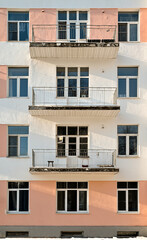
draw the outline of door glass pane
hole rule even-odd
[[[80,137],[80,156],[82,156],[87,157],[88,155],[88,138],[84,138]]]
[[[20,156],[27,156],[28,154],[28,137],[20,137]]]
[[[87,23],[80,23],[80,39],[86,39],[87,37]]]
[[[118,154],[121,155],[126,155],[126,136],[119,136],[118,139]]]
[[[28,95],[28,79],[20,79],[20,97],[27,97]]]
[[[9,191],[9,211],[16,211],[17,209],[17,192],[15,191]]]
[[[77,191],[75,190],[68,190],[67,193],[67,211],[72,211],[70,212],[74,211],[77,211]]]
[[[65,156],[65,137],[58,137],[57,140],[58,141],[57,148],[57,156]]]
[[[126,97],[126,79],[124,78],[120,78],[122,79],[118,79],[118,97]]]
[[[127,23],[119,23],[118,26],[118,41],[127,41]]]
[[[129,190],[128,193],[128,205],[129,203],[128,210],[131,211],[138,211],[138,191],[136,190]]]
[[[130,24],[130,41],[137,41],[137,30],[138,32],[137,28],[137,24]]]
[[[69,140],[69,153],[68,151],[69,156],[76,156],[76,137],[70,137]]]
[[[80,97],[88,97],[89,95],[89,79],[87,78],[80,78]]]
[[[79,210],[82,211],[86,211],[87,209],[87,192],[85,191],[80,191],[79,194]]]
[[[64,211],[65,209],[65,191],[58,191],[57,194],[57,210],[60,211]]]
[[[29,195],[29,191],[27,190],[19,190],[19,211],[28,211],[29,210],[28,203]]]
[[[137,79],[133,78],[135,79],[130,78],[132,79],[129,79],[129,97],[137,97]]]
[[[137,136],[130,136],[129,139],[129,155],[137,155]]]
[[[9,21],[8,26],[8,40],[11,41],[17,41],[18,40],[17,37],[17,23],[10,23]]]
[[[19,25],[19,41],[28,41],[29,39],[29,23],[27,22],[20,22]]]
[[[17,79],[16,79],[12,78],[14,79],[10,78],[9,79],[9,97],[17,97]]]
[[[57,79],[57,97],[64,97],[64,79]]]
[[[9,154],[8,152],[9,156],[17,156],[18,154],[17,155],[18,149],[18,137],[16,136],[9,136]]]
[[[66,22],[59,22],[58,25],[58,39],[67,39],[66,25]]]
[[[74,39],[72,40],[76,39],[76,24],[74,23],[70,23],[70,39]]]
[[[121,211],[125,211],[126,209],[126,191],[118,191],[118,210]]]
[[[68,82],[68,97],[76,97],[77,95],[77,79],[69,79]]]

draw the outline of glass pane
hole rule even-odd
[[[118,76],[138,76],[138,67],[118,67]]]
[[[128,210],[131,211],[138,211],[138,191],[136,190],[129,190],[128,193]]]
[[[19,41],[28,41],[29,39],[29,23],[28,23],[23,22],[19,23]]]
[[[82,211],[86,211],[87,209],[87,191],[79,191],[79,210]]]
[[[82,156],[87,157],[88,155],[88,138],[81,138],[80,136],[80,156]]]
[[[27,156],[28,154],[28,137],[20,137],[20,156]]]
[[[76,97],[77,95],[77,79],[69,79],[68,82],[68,97]]]
[[[9,191],[9,211],[16,211],[17,209],[17,192],[15,191]]]
[[[18,155],[17,151],[18,153],[18,137],[16,136],[9,136],[9,154],[8,152],[9,156],[17,156]]]
[[[57,129],[57,135],[66,135],[66,127],[64,126],[58,126]]]
[[[88,19],[88,15],[87,11],[80,11],[79,14],[79,20],[87,20]]]
[[[126,191],[118,191],[118,211],[125,211],[126,209]]]
[[[83,68],[80,68],[80,76],[89,76],[89,68],[85,67],[81,67]]]
[[[64,79],[57,79],[57,97],[64,97]]]
[[[118,139],[118,155],[126,155],[126,137],[124,136],[119,136]]]
[[[138,183],[136,182],[128,182],[128,188],[138,188]]]
[[[70,138],[69,139],[69,148],[68,155],[71,156],[76,156],[76,138],[72,138],[74,137]]]
[[[86,39],[87,37],[87,23],[80,23],[80,39]]]
[[[68,188],[77,188],[77,182],[68,182],[67,185],[68,183]]]
[[[132,79],[129,79],[129,97],[137,97],[137,79],[133,78],[135,79],[130,78]]]
[[[8,189],[18,188],[18,182],[8,182]]]
[[[10,77],[9,82],[9,97],[17,97],[17,79],[11,79]]]
[[[137,155],[137,136],[130,136],[129,139],[129,155]]]
[[[58,39],[67,39],[66,25],[66,22],[59,22],[58,25]]]
[[[29,74],[29,68],[27,67],[18,67],[20,68],[14,67],[9,67],[8,70],[8,75],[11,76],[28,76]]]
[[[117,131],[120,135],[122,132],[122,134],[131,133],[131,134],[136,133],[137,135],[138,131],[138,126],[136,125],[118,125],[117,127]]]
[[[68,135],[77,135],[77,127],[68,127]]]
[[[79,127],[79,135],[88,135],[88,127]]]
[[[20,79],[20,97],[27,97],[28,95],[28,79]]]
[[[28,207],[29,203],[28,205],[29,200],[28,202],[29,198],[29,191],[27,190],[20,190],[19,193],[19,211],[28,211],[29,209],[29,205]]]
[[[127,41],[127,24],[126,23],[122,24],[123,23],[119,24],[118,25],[118,41]]]
[[[88,97],[89,95],[89,79],[87,78],[80,78],[80,97]]]
[[[62,188],[66,188],[66,182],[57,182],[57,187],[58,189]]]
[[[58,20],[67,20],[67,12],[65,11],[58,11]]]
[[[74,23],[70,23],[70,39],[76,39],[76,24]]]
[[[68,76],[78,76],[78,69],[75,67],[72,67],[68,68]]]
[[[117,182],[117,188],[127,188],[127,182]]]
[[[123,78],[119,79],[118,80],[118,97],[126,97],[126,79],[125,78],[121,79]]]
[[[27,182],[19,182],[18,185],[19,183],[19,188],[29,188],[29,183]]]
[[[137,28],[137,24],[130,24],[130,41],[137,41],[138,40],[137,37],[138,33],[136,32],[138,32]]]
[[[29,134],[29,127],[27,126],[8,126],[8,134]]]
[[[64,211],[65,209],[65,191],[58,191],[57,194],[57,210],[60,211]]]
[[[117,133],[120,134],[122,133],[123,134],[127,133],[127,125],[118,125],[117,128]]]
[[[58,143],[57,146],[57,156],[60,157],[64,157],[65,155],[65,143],[60,143]],[[65,142],[65,138],[64,139],[63,137],[64,141]]]
[[[74,211],[77,211],[77,191],[75,190],[68,190],[67,193],[67,211],[72,211],[70,212]]]
[[[121,22],[126,21],[126,22],[133,21],[138,21],[138,12],[121,12],[123,13],[118,13],[118,21],[123,21]]]
[[[69,20],[76,20],[77,19],[77,15],[76,11],[69,11]]]
[[[8,40],[11,41],[17,41],[18,40],[17,37],[17,23],[8,23]]]
[[[88,187],[88,183],[86,182],[78,182],[78,188],[80,188],[87,189]]]
[[[65,76],[65,68],[63,67],[57,67],[57,76]]]
[[[29,21],[29,12],[8,12],[8,20],[23,21]]]

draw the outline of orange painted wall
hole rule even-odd
[[[6,157],[7,155],[7,125],[3,124],[0,124],[0,157]]]
[[[32,25],[52,25],[52,26],[41,27],[37,26],[34,29],[35,42],[36,41],[55,41],[56,39],[56,9],[46,9],[45,8],[43,13],[42,11],[43,9],[30,9],[29,13],[30,23],[30,33],[29,37],[31,42],[32,40]]]
[[[3,65],[0,65],[0,98],[6,98],[7,94],[7,66]]]
[[[7,9],[0,9],[0,41],[7,41]]]
[[[118,23],[118,9],[114,8],[108,9],[95,8],[91,8],[90,11],[90,25],[112,25],[116,25],[117,29]],[[93,39],[102,39],[100,38],[107,39],[112,39],[114,32],[115,31],[111,29],[106,27],[106,28],[101,26],[99,31],[98,26],[91,27],[90,34],[90,38]],[[116,42],[117,40],[117,30],[116,28]]]
[[[147,29],[146,25],[147,21],[147,8],[141,8],[140,11],[140,41],[143,42],[147,42]]]
[[[7,182],[1,181],[0,184],[0,190],[1,194],[0,201],[0,212],[1,216],[0,221],[0,225],[33,225],[56,226],[108,226],[147,226],[147,181],[141,181],[139,184],[140,214],[117,214],[117,186],[116,182],[89,182],[89,214],[56,214],[56,183],[52,181],[34,181],[30,182],[30,214],[17,214],[6,214],[7,204]]]

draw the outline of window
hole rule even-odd
[[[29,183],[27,182],[8,182],[8,211],[11,212],[28,212],[29,210]]]
[[[118,13],[118,40],[121,41],[138,41],[138,12],[122,12]]]
[[[118,201],[118,212],[138,212],[138,183],[136,182],[119,182],[117,183]]]
[[[22,67],[18,68],[14,67],[9,67],[8,70],[9,86],[9,97],[27,97],[28,95],[28,81],[29,69],[26,67]]]
[[[137,94],[138,76],[138,67],[118,67],[118,97],[124,98],[127,97],[132,98],[137,97],[138,93]]]
[[[68,126],[70,127],[64,126],[58,126],[57,129],[57,155],[58,157],[71,156],[87,157],[88,155],[88,127],[86,126],[79,126],[81,127],[73,126]]]
[[[71,97],[69,98],[76,97],[82,98],[85,97],[89,97],[89,68],[87,67],[80,67],[82,68],[74,67],[67,67],[69,68],[61,67],[57,67],[57,97]]]
[[[138,126],[136,125],[119,125],[117,129],[118,137],[118,155],[127,156],[134,156],[138,154],[138,148],[137,150],[138,140]]]
[[[87,212],[88,210],[88,183],[86,182],[57,182],[57,212]]]
[[[12,157],[16,156],[20,157],[19,156],[23,157],[24,156],[28,156],[28,141],[29,127],[27,126],[8,126],[8,156]]]
[[[60,40],[64,39],[65,40],[69,40],[70,42],[74,42],[77,40],[82,40],[87,39],[87,30],[88,12],[86,11],[58,11],[58,39]]]
[[[8,40],[11,41],[28,41],[29,39],[29,12],[8,12]]]

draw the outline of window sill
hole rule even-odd
[[[20,42],[25,43],[23,42],[28,43],[29,43],[29,40],[25,41],[12,40],[7,40],[7,42],[12,42],[10,43],[15,42],[15,43],[18,42],[16,43]]]
[[[31,157],[27,156],[7,156],[7,158],[11,158],[24,159],[29,159]]]
[[[57,210],[56,214],[62,214],[69,215],[67,214],[71,215],[75,215],[76,213],[76,215],[83,214],[81,215],[85,214],[89,214],[89,212],[58,212]]]
[[[119,99],[122,100],[129,100],[127,99],[132,100],[137,100],[142,98],[139,97],[117,97],[119,101]]]
[[[22,215],[20,214],[24,215],[27,215],[31,213],[29,212],[16,212],[6,211],[6,214],[14,215],[12,214],[17,215]]]
[[[140,158],[140,156],[138,155],[131,155],[133,156],[130,155],[126,155],[128,156],[124,155],[120,156],[122,155],[118,155],[117,158]]]
[[[117,41],[120,43],[140,43],[140,41]]]
[[[136,215],[134,214],[139,215],[141,213],[138,211],[136,212],[117,212],[117,214],[123,215],[124,213],[126,215],[127,214],[131,215],[130,214]]]
[[[29,99],[28,95],[27,97],[19,97],[21,96],[17,97],[13,97],[7,96],[8,99]]]

